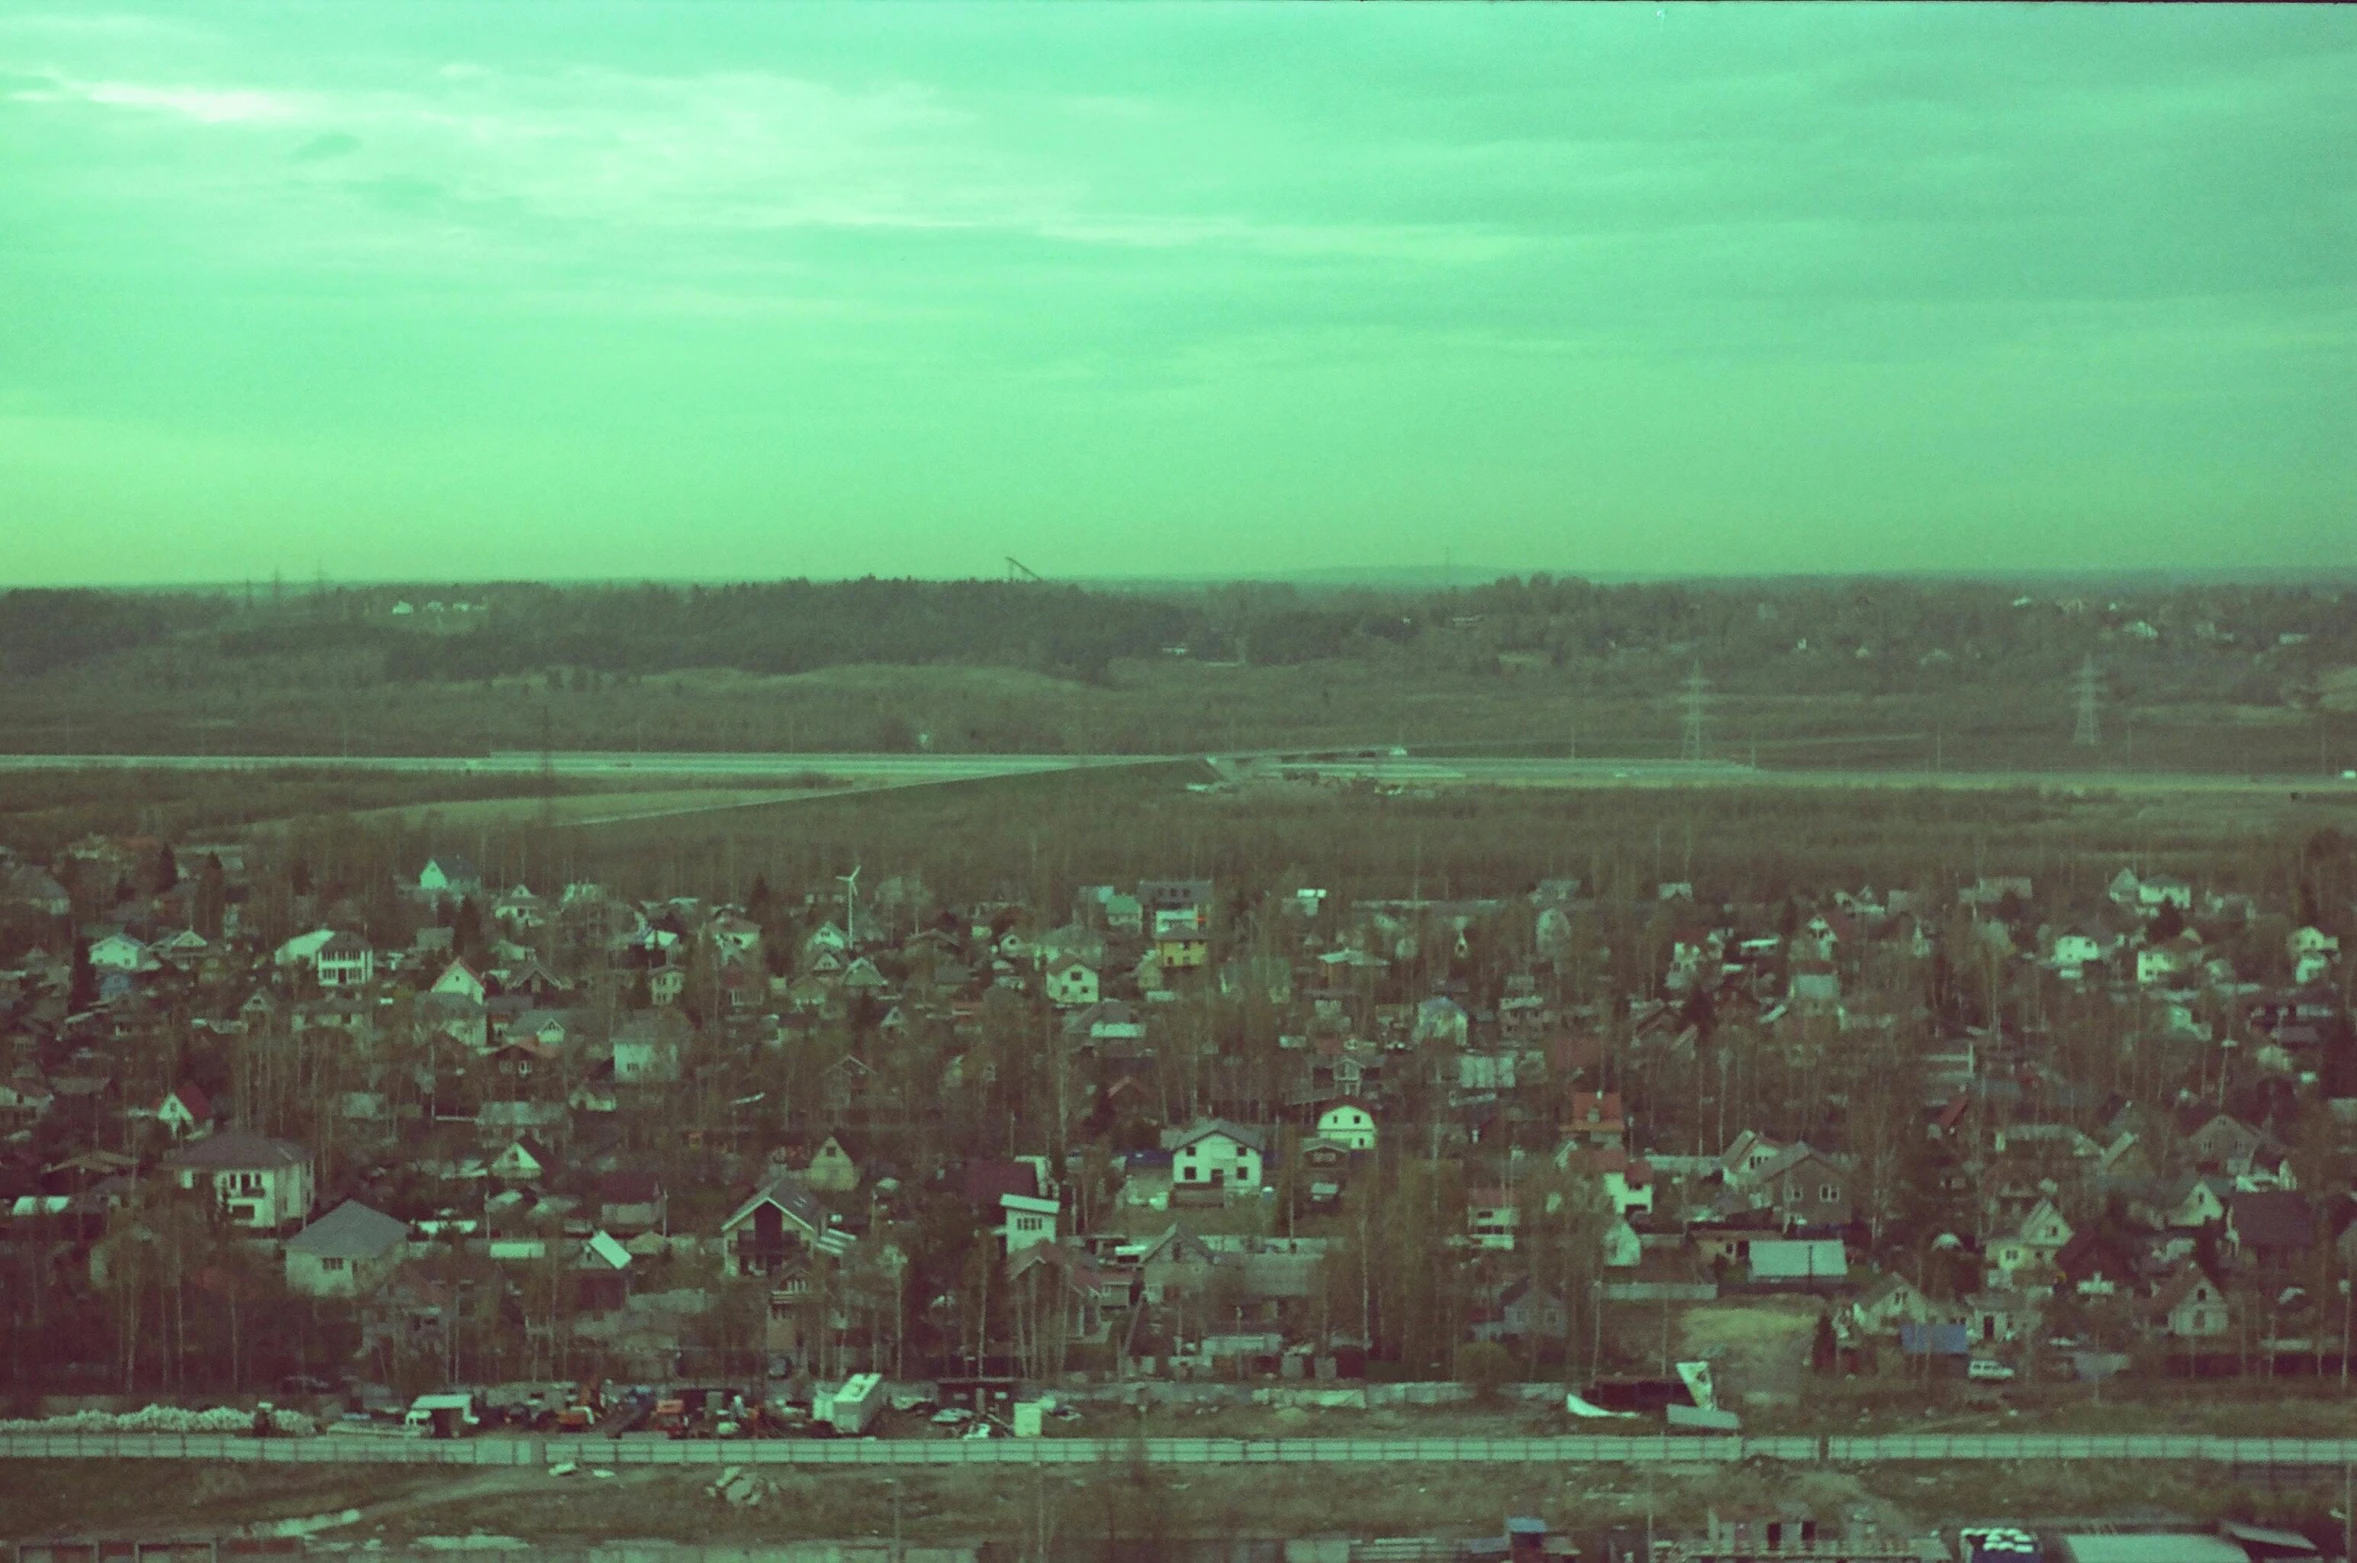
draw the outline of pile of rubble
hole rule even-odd
[[[730,1466],[723,1469],[716,1480],[706,1487],[706,1495],[739,1507],[756,1507],[776,1490],[772,1481],[736,1466]]]
[[[0,1419],[0,1432],[48,1434],[236,1434],[253,1432],[256,1413],[230,1406],[199,1409],[152,1404],[132,1412],[83,1411],[44,1419]],[[306,1414],[277,1408],[269,1414],[273,1432],[284,1435],[307,1435],[317,1432],[316,1420]]]

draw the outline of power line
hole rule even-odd
[[[2091,653],[2085,659],[2074,681],[2073,687],[2077,698],[2077,714],[2073,743],[2077,746],[2096,747],[2100,741],[2098,708],[2101,691],[2101,678]]]

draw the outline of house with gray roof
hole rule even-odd
[[[285,1276],[290,1291],[307,1296],[358,1296],[374,1290],[399,1262],[410,1234],[406,1222],[349,1199],[292,1237],[284,1245]]]

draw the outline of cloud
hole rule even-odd
[[[345,133],[331,132],[317,135],[305,142],[290,155],[297,161],[318,161],[351,155],[360,149],[361,143],[357,137]]]

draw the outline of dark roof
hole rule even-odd
[[[661,1198],[664,1193],[660,1182],[651,1172],[626,1170],[607,1173],[600,1178],[598,1188],[601,1201],[610,1204],[636,1204],[651,1203]]]
[[[373,1259],[405,1243],[409,1232],[406,1223],[353,1200],[345,1202],[285,1242],[288,1251],[344,1259]]]
[[[961,1196],[970,1204],[995,1211],[1001,1198],[1007,1195],[1035,1198],[1041,1196],[1035,1168],[1026,1163],[1008,1160],[973,1160],[964,1164],[961,1173]]]
[[[2277,1249],[2305,1249],[2313,1243],[2315,1232],[2315,1213],[2305,1196],[2295,1192],[2274,1191],[2235,1194],[2228,1203],[2228,1220],[2238,1242],[2245,1247]]]
[[[234,1170],[298,1166],[310,1162],[313,1154],[301,1145],[257,1135],[243,1130],[227,1130],[189,1142],[166,1156],[161,1164],[169,1169]]]

